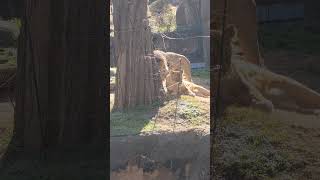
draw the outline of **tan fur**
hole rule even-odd
[[[184,56],[176,53],[170,52],[165,52],[157,50],[155,50],[154,53],[157,56],[155,57],[160,57],[165,58],[167,63],[168,69],[175,71],[180,71],[181,68],[183,72],[183,78],[188,81],[192,82],[191,75],[191,64],[189,60]]]
[[[320,108],[320,94],[308,88],[302,84],[292,79],[272,72],[265,68],[259,67],[258,65],[248,62],[245,56],[241,53],[241,48],[239,47],[238,30],[234,27],[234,36],[231,40],[231,67],[224,79],[224,92],[225,99],[229,99],[232,101],[239,99],[240,103],[248,103],[256,107],[264,110],[271,111],[275,108],[296,111],[306,113],[318,113]],[[237,99],[233,99],[229,97],[237,97]]]
[[[179,94],[184,94],[193,96],[210,97],[210,91],[206,89],[201,86],[197,85],[192,82],[191,73],[191,65],[189,60],[184,56],[176,53],[170,52],[165,52],[157,50],[154,52],[155,56],[160,62],[160,69],[163,88],[164,88],[166,93],[173,95],[176,95],[179,91]],[[181,71],[179,70],[181,66]]]

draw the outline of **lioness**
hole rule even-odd
[[[206,89],[201,86],[197,85],[192,82],[191,73],[191,69],[190,62],[185,56],[171,52],[165,52],[157,50],[153,52],[155,56],[160,62],[160,76],[162,80],[162,84],[165,92],[173,95],[180,94],[185,94],[193,96],[210,97],[210,91]]]
[[[191,75],[191,64],[189,60],[184,56],[173,52],[164,52],[159,50],[155,50],[154,53],[156,57],[161,57],[162,59],[165,58],[166,60],[166,65],[163,65],[169,67],[167,68],[174,71],[178,71],[182,70],[183,74],[183,79],[188,81],[192,82]]]

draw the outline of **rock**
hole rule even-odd
[[[179,6],[178,6],[176,14],[176,22],[177,28],[181,27],[182,28],[187,27],[200,28],[200,31],[203,27],[201,26],[206,23],[206,26],[210,24],[210,0],[183,0]],[[199,26],[200,24],[200,27],[193,27],[195,26]],[[209,28],[206,30],[209,31]]]
[[[210,35],[210,0],[183,0],[177,9],[176,16],[176,22],[177,30],[179,31],[188,29],[186,30],[193,32],[198,36],[205,36],[199,39],[194,39],[199,42],[193,44],[198,44],[198,46],[201,50],[202,52],[201,53],[205,61],[205,62],[209,62],[210,52],[209,53],[210,45],[210,38],[208,38],[204,37]]]

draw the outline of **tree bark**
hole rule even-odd
[[[49,148],[72,146],[84,144],[102,144],[106,142],[107,127],[106,112],[106,84],[107,80],[105,75],[106,43],[104,28],[106,15],[105,9],[106,5],[104,0],[91,1],[87,0],[25,0],[25,15],[22,21],[22,28],[19,41],[18,55],[15,123],[14,136],[11,142],[23,147],[25,151],[31,151]]]
[[[160,93],[159,83],[160,83],[158,63],[155,58],[152,57],[151,32],[148,22],[147,15],[147,10],[148,0],[118,0],[113,2],[113,6],[114,12],[113,16],[114,28],[114,40],[117,68],[115,99],[114,108],[120,110],[137,106],[138,105],[148,105],[157,100],[157,98]]]

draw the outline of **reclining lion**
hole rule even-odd
[[[229,40],[230,46],[229,53],[231,53],[229,67],[226,67],[227,71],[223,76],[222,83],[222,101],[226,104],[234,104],[249,105],[269,111],[273,111],[273,109],[282,109],[305,113],[320,114],[320,94],[312,90],[300,83],[290,78],[272,72],[265,68],[247,61],[240,47],[237,29],[233,26],[229,26],[227,31],[234,31],[228,34],[232,36]]]

